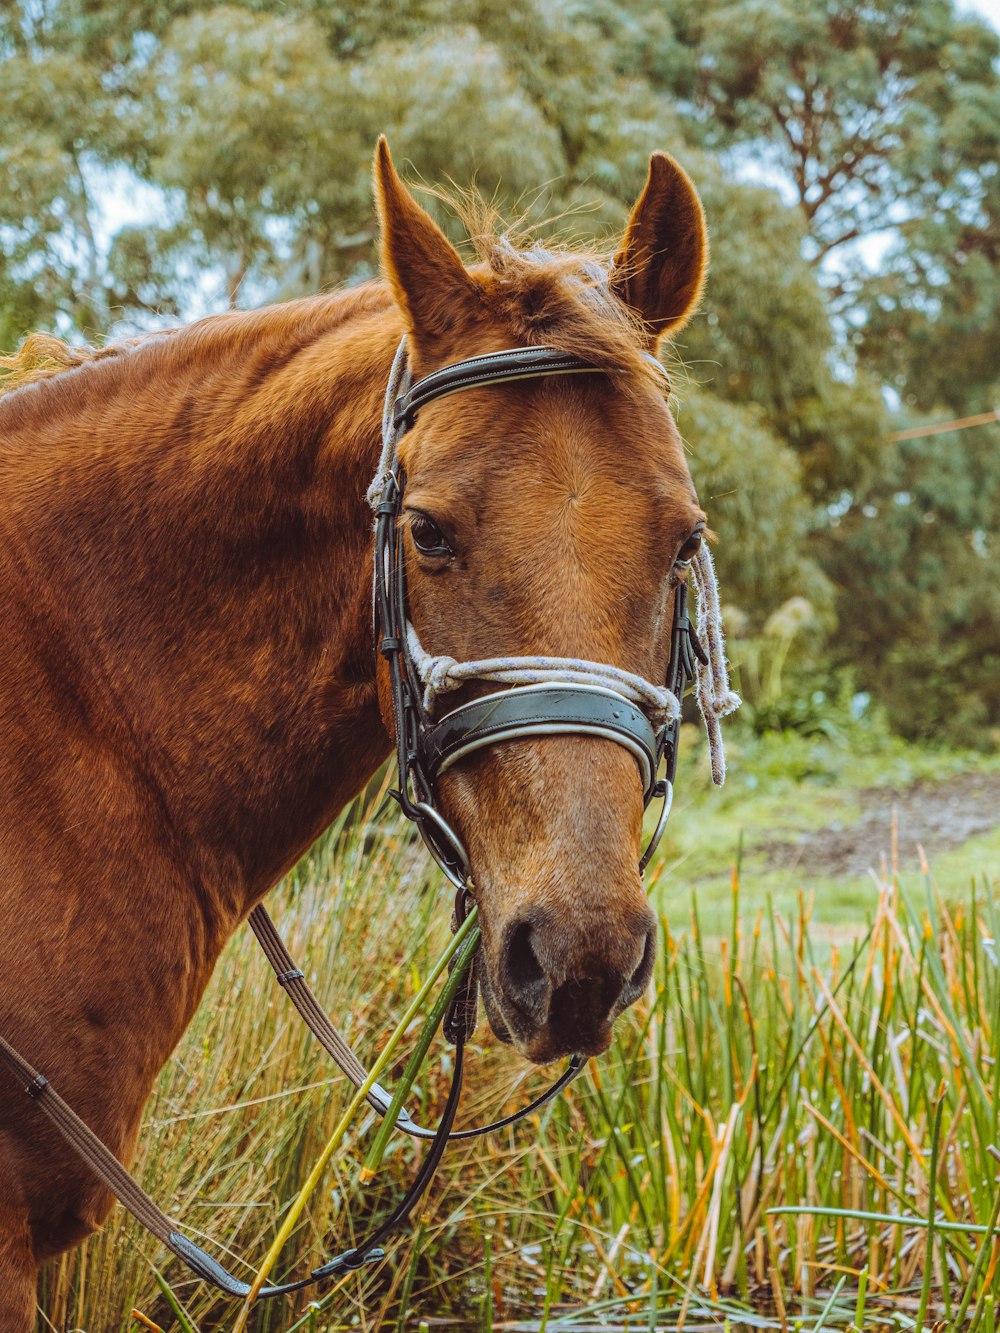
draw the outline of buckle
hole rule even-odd
[[[368,1095],[369,1103],[375,1102],[379,1108],[383,1116],[389,1112],[393,1096],[380,1084],[376,1082],[370,1089]],[[401,1106],[397,1119],[397,1124],[414,1124],[413,1118],[407,1108]]]
[[[358,1270],[370,1263],[377,1263],[384,1259],[386,1253],[383,1247],[375,1246],[363,1251],[357,1248],[348,1250],[311,1272],[310,1277],[315,1280],[319,1280]]]

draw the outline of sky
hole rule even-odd
[[[1000,0],[965,0],[960,7],[970,12],[976,13],[991,22],[1000,31]]]

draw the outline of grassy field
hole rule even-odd
[[[803,843],[817,868],[841,826],[891,803],[884,789],[920,791],[933,803],[942,789],[909,785],[973,772],[991,780],[997,762],[873,741],[744,735],[733,748],[733,778],[722,794],[708,790],[698,744],[689,745],[671,828],[650,879],[664,934],[649,1000],[620,1021],[617,1044],[541,1116],[488,1142],[451,1147],[416,1228],[392,1245],[385,1262],[320,1295],[258,1308],[254,1330],[439,1327],[609,1329],[972,1327],[993,1333],[997,1248],[982,1237],[997,1219],[1000,997],[997,827],[974,834],[923,868],[900,834],[871,849],[872,875],[836,863],[805,878],[786,851]],[[247,932],[227,949],[199,1014],[161,1079],[141,1133],[138,1177],[194,1238],[213,1237],[249,1279],[350,1093],[301,1025]],[[450,896],[400,823],[366,809],[341,823],[273,896],[272,911],[316,990],[370,1059],[446,942]],[[119,1209],[103,1232],[45,1275],[38,1329],[117,1330],[120,1312],[141,1311],[125,1328],[231,1329],[237,1308],[192,1279]],[[393,1142],[373,1187],[357,1184],[373,1117],[359,1117],[283,1254],[278,1275],[297,1274],[350,1244],[403,1190],[416,1162],[410,1141]],[[541,1079],[490,1040],[484,1023],[473,1041],[462,1121],[469,1124],[525,1100]],[[432,1122],[446,1094],[450,1052],[440,1045],[409,1102]]]
[[[731,773],[723,790],[711,788],[700,734],[686,726],[673,813],[661,850],[654,890],[661,911],[671,916],[679,903],[685,916],[694,890],[706,932],[721,935],[729,928],[731,870],[738,861],[742,870],[744,911],[754,911],[770,902],[786,915],[795,913],[799,891],[806,890],[813,901],[813,935],[850,936],[861,923],[871,920],[893,850],[893,814],[904,816],[897,833],[897,861],[904,876],[920,872],[920,843],[932,858],[940,882],[961,887],[975,877],[997,876],[1000,865],[1000,758],[967,752],[942,752],[911,745],[880,730],[868,734],[860,727],[847,736],[805,737],[795,733],[772,733],[759,737],[738,732],[728,742]],[[986,784],[987,815],[969,833],[935,838],[930,826],[938,793],[967,785]],[[963,821],[950,811],[949,834]],[[852,830],[867,814],[869,823],[852,838]],[[857,845],[856,855],[845,857],[845,845]],[[881,810],[882,820],[871,821],[874,806]],[[805,843],[802,859],[794,854]]]

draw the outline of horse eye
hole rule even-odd
[[[704,532],[703,528],[697,528],[686,540],[681,547],[677,557],[677,563],[687,564],[697,553],[703,540]]]
[[[435,522],[426,515],[417,513],[412,516],[410,522],[410,531],[415,547],[421,554],[435,557],[452,556],[454,552],[446,536]]]

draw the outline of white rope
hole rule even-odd
[[[399,344],[392,363],[385,396],[382,419],[382,448],[376,473],[366,493],[367,501],[372,509],[376,511],[380,502],[394,462],[400,433],[394,423],[394,409],[397,399],[407,392],[411,385],[411,373],[407,352],[407,340],[405,334]]]
[[[457,689],[468,680],[479,679],[512,686],[543,684],[579,684],[596,686],[607,689],[643,709],[656,729],[680,716],[680,705],[675,695],[665,687],[654,685],[641,676],[613,666],[575,658],[544,656],[521,656],[497,657],[460,663],[446,655],[430,655],[422,646],[413,625],[407,621],[408,646],[424,690],[424,707],[431,713],[440,694]]]
[[[593,685],[608,689],[645,710],[655,729],[680,717],[681,703],[672,692],[622,668],[583,659],[542,656],[517,656],[497,657],[461,663],[448,656],[427,653],[411,623],[407,621],[407,643],[424,692],[423,704],[430,714],[439,695],[458,689],[468,680],[485,680],[513,687],[557,683]],[[713,562],[704,541],[692,562],[692,576],[697,594],[697,632],[708,656],[708,665],[697,664],[696,699],[705,724],[710,751],[713,782],[722,786],[726,772],[725,752],[719,720],[740,706],[740,698],[730,687],[726,665],[718,588]],[[397,398],[409,390],[411,379],[405,335],[393,360],[386,392],[382,423],[382,449],[376,474],[366,495],[370,506],[377,510],[395,459],[401,431],[395,425],[393,411]]]
[[[713,562],[707,544],[703,539],[692,562],[691,571],[697,593],[697,611],[696,632],[704,648],[708,661],[707,666],[697,661],[696,676],[696,699],[706,727],[709,745],[713,782],[723,786],[726,774],[726,758],[719,719],[736,711],[741,706],[741,698],[730,686],[726,661],[718,585]]]

